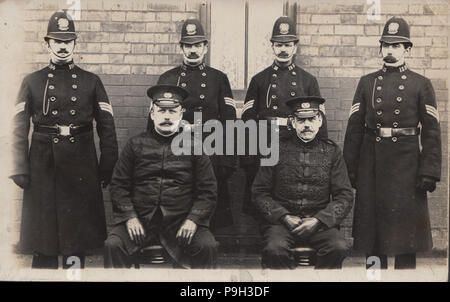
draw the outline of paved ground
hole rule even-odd
[[[256,254],[252,254],[240,255],[236,253],[229,253],[225,254],[221,253],[218,259],[218,268],[223,269],[260,269],[260,256]],[[447,264],[447,259],[444,257],[418,257],[417,262],[417,269],[431,269],[435,267],[445,267]],[[365,259],[364,257],[357,257],[353,256],[345,259],[343,266],[345,268],[353,268],[364,267]],[[100,255],[92,255],[87,257],[86,262],[86,268],[99,268],[103,267],[103,257]],[[17,266],[23,268],[27,268],[31,266],[31,256],[27,255],[17,255]],[[147,267],[151,268],[166,267],[170,268],[170,265],[143,265],[140,267]],[[393,259],[389,257],[389,267],[393,267],[394,263]]]

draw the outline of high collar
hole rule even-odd
[[[405,65],[407,64],[405,63],[399,66],[386,66],[384,63],[382,70],[384,72],[403,72],[407,70],[409,68]]]
[[[293,62],[290,64],[285,66],[281,66],[275,59],[272,65],[272,69],[274,69],[276,71],[280,69],[285,70],[285,69],[292,70],[295,68],[295,63]]]
[[[158,140],[159,142],[167,144],[167,143],[171,143],[171,142],[173,139],[179,132],[176,132],[169,136],[164,136],[158,133],[154,127],[152,127],[149,131],[148,129],[149,134]]]
[[[183,62],[181,66],[181,69],[184,70],[203,70],[205,67],[206,65],[203,61],[201,64],[194,66],[189,65]]]
[[[318,145],[319,141],[319,135],[317,134],[314,139],[308,142],[306,142],[300,139],[297,134],[294,128],[292,131],[292,136],[291,138],[294,143],[304,148],[311,148]]]
[[[72,70],[75,66],[74,62],[73,61],[67,62],[69,63],[60,64],[56,64],[51,61],[50,62],[48,67],[52,70]]]

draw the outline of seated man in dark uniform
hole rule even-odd
[[[158,85],[149,89],[147,94],[154,101],[150,113],[154,124],[153,128],[130,139],[124,148],[115,168],[110,186],[114,218],[116,225],[111,231],[105,243],[105,268],[131,267],[133,254],[157,238],[171,257],[182,267],[191,268],[214,268],[217,257],[217,243],[209,230],[210,218],[215,210],[217,195],[217,185],[212,166],[207,155],[175,155],[172,149],[178,147],[171,142],[177,134],[184,110],[184,101],[188,94],[183,88],[171,85]]]
[[[316,268],[341,268],[342,262],[346,256],[348,248],[342,233],[338,229],[341,222],[351,210],[353,195],[346,168],[340,149],[335,143],[328,139],[323,139],[317,135],[323,120],[319,107],[325,100],[319,97],[297,97],[286,102],[292,114],[290,118],[294,130],[291,136],[280,141],[280,158],[278,164],[274,166],[262,166],[256,176],[252,189],[252,200],[263,217],[261,221],[261,230],[263,237],[263,245],[262,264],[263,268],[274,268],[279,269],[296,268],[291,250],[296,244],[304,243],[317,250],[317,257]]]

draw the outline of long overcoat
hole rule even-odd
[[[50,65],[25,77],[22,83],[16,103],[13,130],[13,155],[14,161],[12,175],[29,175],[31,183],[24,191],[21,225],[20,248],[22,252],[38,252],[47,255],[68,255],[103,246],[106,235],[106,222],[100,180],[111,176],[118,154],[116,136],[113,117],[113,112],[103,85],[99,77],[71,63],[64,65]],[[39,131],[36,129],[55,125],[65,125],[82,126],[87,130],[76,134],[67,136]],[[97,157],[92,128],[95,119],[96,127],[100,140],[100,163]],[[34,126],[29,148],[30,117]]]
[[[432,246],[431,228],[427,203],[427,193],[416,187],[419,175],[428,176],[439,181],[441,169],[441,145],[439,119],[434,91],[430,80],[408,69],[406,65],[398,67],[384,67],[378,71],[364,76],[360,79],[351,108],[344,144],[344,155],[350,176],[356,184],[356,195],[353,230],[355,249],[369,253],[373,251],[384,254],[402,254],[429,250]],[[395,128],[415,128],[421,125],[420,135],[382,137],[372,129]]]

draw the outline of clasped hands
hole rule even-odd
[[[142,245],[146,236],[144,227],[138,218],[135,217],[130,219],[126,223],[126,227],[129,235],[132,241],[133,241],[137,244]],[[195,233],[197,229],[197,224],[190,219],[186,219],[179,229],[176,235],[177,240],[180,245],[188,245],[190,244]]]
[[[321,222],[316,218],[312,217],[308,218],[302,218],[293,215],[287,214],[281,219],[282,223],[286,226],[291,233],[301,239],[305,239],[309,237],[319,229]]]

